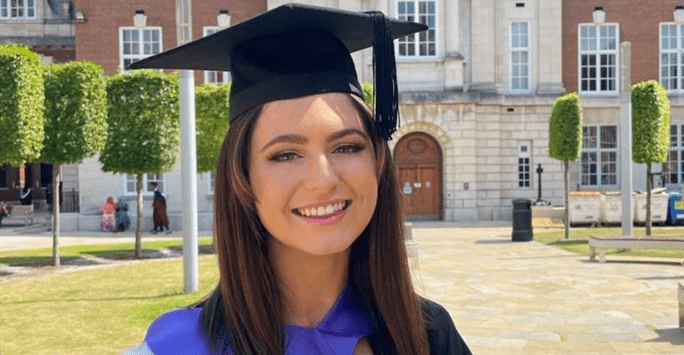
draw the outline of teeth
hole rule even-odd
[[[327,205],[328,206],[320,206],[316,208],[302,208],[296,209],[299,214],[305,216],[310,217],[323,216],[331,214],[335,212],[340,211],[345,208],[347,202],[339,202],[339,203]]]

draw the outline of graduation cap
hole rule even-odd
[[[268,102],[330,92],[342,92],[354,94],[363,99],[363,94],[350,53],[373,46],[375,121],[373,125],[374,135],[388,140],[396,129],[398,118],[398,95],[393,40],[429,28],[424,24],[389,19],[379,12],[354,12],[301,4],[287,4],[261,14],[234,26],[162,53],[130,64],[131,69],[152,68],[231,71],[233,80],[230,97],[230,121],[251,108]]]

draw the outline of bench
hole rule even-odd
[[[631,250],[636,248],[653,249],[669,249],[684,250],[684,236],[670,236],[660,235],[656,236],[589,236],[590,260],[594,261],[598,250],[600,263],[605,263],[605,255],[608,248],[618,248]]]
[[[24,226],[31,225],[34,223],[33,213],[34,209],[33,210],[33,205],[10,205],[9,207],[11,208],[10,215],[3,218],[2,223],[5,224],[8,222],[17,221],[23,221]]]

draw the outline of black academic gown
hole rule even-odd
[[[456,329],[454,324],[449,314],[444,307],[432,301],[422,298],[421,299],[424,309],[424,316],[428,321],[428,338],[430,351],[430,355],[473,355]],[[392,350],[388,349],[388,345],[382,334],[376,332],[369,336],[368,339],[374,355],[390,355]]]

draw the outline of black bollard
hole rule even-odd
[[[532,225],[531,200],[527,199],[517,199],[513,201],[513,211],[512,220],[513,224],[512,241],[516,242],[521,241],[531,241],[533,238]]]

